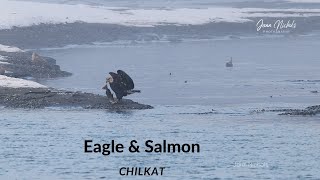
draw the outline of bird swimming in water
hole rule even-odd
[[[108,73],[110,74],[110,77],[107,77],[106,81],[106,85],[102,88],[106,90],[106,94],[111,103],[113,103],[113,104],[118,102],[125,96],[135,93],[139,93],[142,91],[138,90],[134,90],[134,83],[131,77],[123,71],[122,70],[118,70],[117,73],[112,72]],[[108,83],[115,94],[116,98],[114,98],[112,93],[108,87]]]
[[[230,57],[230,61],[226,63],[226,67],[233,67],[232,57]]]

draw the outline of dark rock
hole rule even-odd
[[[64,77],[69,76],[72,74],[71,73],[64,71],[60,70],[60,66],[56,65],[56,60],[53,59],[48,57],[44,57],[31,52],[6,52],[0,51],[0,55],[6,57],[5,61],[9,63],[10,64],[4,64],[3,63],[2,68],[8,71],[9,71],[13,72],[7,75],[9,76],[16,77],[26,77],[45,78],[49,78]]]
[[[303,116],[311,116],[315,115],[320,114],[320,105],[315,105],[317,106],[310,106],[304,109],[280,109],[266,110],[264,109],[260,110],[256,110],[251,113],[254,113],[273,112],[277,112],[281,114],[278,115],[286,115]]]
[[[115,104],[111,104],[107,97],[90,93],[78,92],[63,91],[54,89],[38,88],[8,88],[0,87],[0,105],[11,108],[28,108],[34,109],[34,108],[57,107],[81,107],[85,109],[107,109],[116,110],[139,109],[150,109],[154,107],[148,105],[140,104],[131,100],[127,99],[122,99],[119,103]]]

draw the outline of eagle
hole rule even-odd
[[[139,93],[142,91],[138,90],[134,90],[134,83],[132,79],[128,74],[121,70],[118,70],[117,73],[111,72],[109,72],[110,76],[106,78],[106,85],[101,89],[105,89],[106,90],[106,94],[108,98],[112,104],[117,103],[125,96],[135,93]],[[116,98],[114,98],[112,93],[110,89],[108,87],[108,82],[112,90],[115,94]]]

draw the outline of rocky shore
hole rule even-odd
[[[48,57],[44,57],[37,54],[33,52],[26,52],[22,51],[10,52],[3,51],[2,52],[0,48],[0,75],[4,75],[12,77],[24,77],[45,78],[49,78],[64,77],[72,75],[71,73],[61,70],[59,65],[56,64],[56,60],[52,58]]]
[[[125,99],[116,104],[111,104],[105,95],[103,96],[90,93],[65,91],[48,88],[14,88],[0,87],[0,106],[3,106],[7,108],[28,108],[32,109],[50,107],[80,107],[86,109],[101,109],[120,110],[143,109],[149,109],[153,108],[153,106],[140,104],[131,100]]]

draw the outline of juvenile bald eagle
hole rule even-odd
[[[112,72],[108,73],[110,74],[110,77],[107,77],[106,81],[106,85],[102,88],[106,90],[106,94],[109,99],[111,103],[116,103],[124,97],[130,94],[137,93],[135,92],[139,93],[142,91],[138,90],[134,90],[134,83],[131,77],[123,71],[122,70],[118,70],[117,73]],[[112,93],[111,92],[108,88],[108,83],[115,94],[116,98],[114,98]]]

